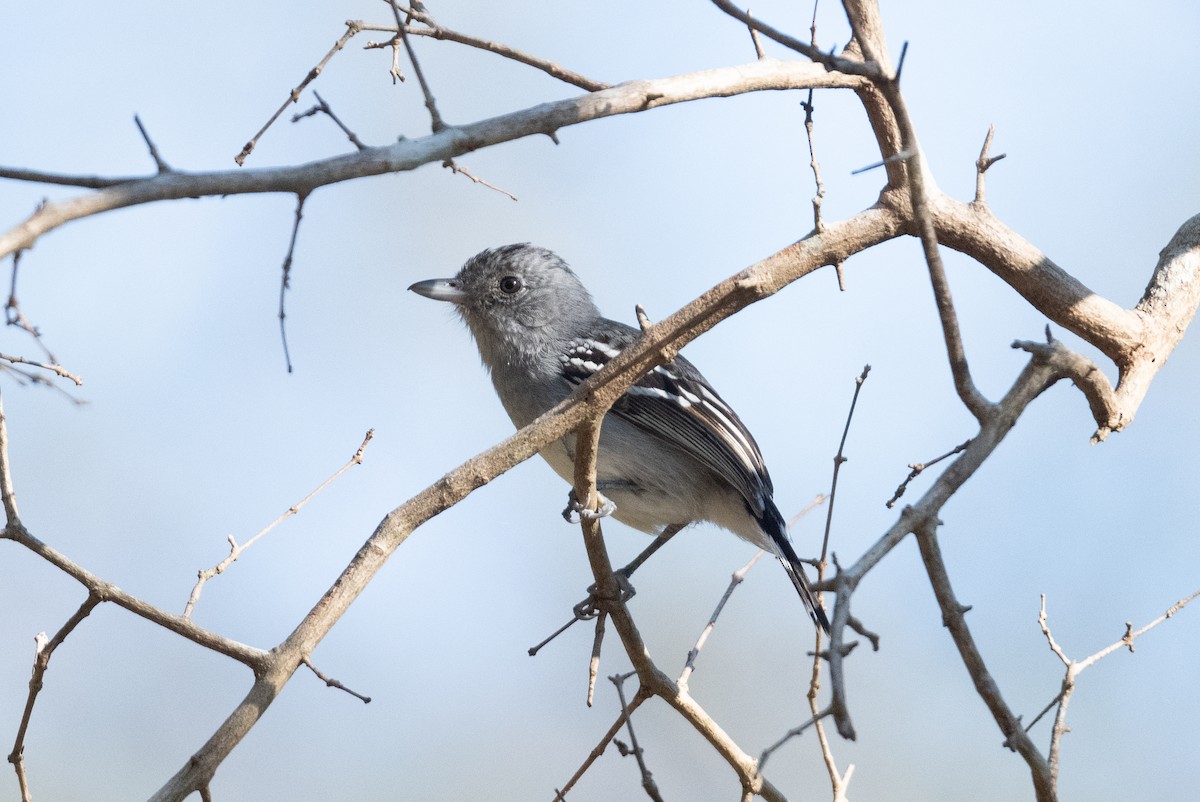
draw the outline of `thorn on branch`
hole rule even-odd
[[[913,157],[914,153],[906,150],[902,150],[882,160],[881,160],[856,169],[851,171],[851,175],[858,175],[893,163],[907,160]]]
[[[758,32],[752,24],[746,24],[751,37],[757,59],[761,60],[766,57],[759,36]],[[745,14],[749,17],[753,16],[752,10],[748,7]]]
[[[175,172],[162,158],[140,119],[139,115],[135,114],[134,119],[136,125],[144,141],[148,148],[150,154],[156,165],[159,174],[167,174]]]
[[[635,314],[642,332],[644,332],[652,326],[652,323],[645,311],[644,307],[640,304],[635,304]]]
[[[901,75],[904,65],[909,44],[907,40],[903,42],[900,55],[893,80],[894,83],[898,85],[901,79]]]

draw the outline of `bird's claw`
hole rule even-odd
[[[589,620],[594,618],[599,614],[601,598],[598,594],[597,587],[594,583],[588,587],[588,597],[574,606],[573,611],[575,618],[581,620]],[[626,602],[636,595],[636,590],[629,581],[628,576],[619,571],[614,571],[613,575],[617,588],[617,600],[622,603]]]
[[[575,490],[571,489],[569,493],[568,504],[562,512],[563,518],[569,523],[574,524],[579,523],[583,520],[597,520],[609,516],[617,509],[614,502],[597,492],[596,496],[601,504],[599,509],[593,510],[589,508],[579,500]]]

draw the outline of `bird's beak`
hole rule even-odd
[[[461,287],[460,282],[455,279],[431,279],[412,284],[408,289],[418,294],[431,299],[441,301],[446,301],[458,304],[465,303],[467,295]]]

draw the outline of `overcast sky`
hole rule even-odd
[[[321,189],[307,201],[286,304],[293,373],[286,372],[276,319],[280,273],[295,205],[291,196],[254,196],[154,204],[73,223],[42,239],[21,261],[19,300],[60,361],[85,379],[76,407],[57,393],[1,379],[22,518],[32,532],[100,576],[168,610],[182,611],[197,571],[224,558],[227,534],[245,541],[345,462],[373,426],[367,459],[207,586],[194,617],[202,626],[263,648],[283,640],[387,512],[463,461],[512,432],[465,330],[448,309],[404,291],[415,280],[449,275],[482,247],[529,240],[561,252],[609,316],[631,322],[636,302],[657,319],[810,230],[812,189],[799,93],[761,93],[603,120],[466,155],[460,164],[521,199],[515,202],[437,166]],[[591,710],[583,706],[591,633],[579,625],[531,660],[525,651],[563,623],[591,580],[579,533],[559,518],[567,487],[538,459],[514,469],[414,533],[313,656],[319,668],[374,700],[367,706],[301,672],[215,776],[215,800],[550,800],[616,717],[619,703],[605,681]],[[942,190],[968,200],[986,128],[997,125],[988,198],[998,216],[1095,291],[1126,307],[1137,301],[1162,246],[1199,207],[1197,5],[1191,2],[1063,4],[883,2],[892,56],[910,42],[903,83],[925,152]],[[1196,528],[1199,340],[1193,331],[1157,378],[1133,426],[1096,447],[1084,398],[1066,383],[1037,400],[988,464],[943,510],[942,542],[959,599],[1008,702],[1029,721],[1058,691],[1063,670],[1036,626],[1041,593],[1062,648],[1081,659],[1200,587]],[[233,157],[354,18],[388,22],[382,3],[66,3],[6,3],[0,11],[0,164],[71,173],[130,175],[154,170],[132,120],[137,112],[170,165],[183,170],[234,169]],[[685,350],[756,433],[788,517],[826,489],[855,375],[871,363],[841,475],[832,549],[849,564],[896,519],[883,505],[912,463],[942,454],[976,431],[953,391],[919,243],[902,239],[850,260],[845,292],[822,270],[715,328]],[[26,743],[35,800],[146,798],[177,770],[242,698],[252,679],[243,667],[106,604],[56,652]],[[945,633],[913,541],[904,542],[854,595],[854,613],[883,638],[878,654],[861,647],[849,660],[850,704],[860,739],[832,745],[840,766],[855,763],[851,799],[1031,799],[1028,769],[1006,749]],[[1195,798],[1200,609],[1191,609],[1084,674],[1070,709],[1060,788],[1067,799]],[[747,31],[707,3],[467,3],[430,6],[446,26],[511,44],[608,83],[751,61]],[[811,627],[782,570],[764,560],[732,598],[690,683],[697,700],[753,755],[804,719]],[[677,673],[729,578],[754,552],[728,533],[704,525],[685,532],[638,574],[633,612],[660,666]],[[10,744],[21,718],[36,632],[57,630],[85,596],[74,582],[11,543],[0,546],[0,744]],[[976,263],[945,253],[968,352],[983,392],[999,398],[1025,363],[1010,341],[1041,338],[1046,320]],[[537,72],[448,42],[415,42],[446,120],[462,124],[580,92]],[[426,136],[429,121],[414,82],[391,86],[388,50],[363,50],[361,33],[312,85],[368,144]],[[660,702],[637,712],[639,740],[666,800],[735,800],[739,787],[722,760]],[[850,174],[879,155],[854,96],[827,90],[816,95],[816,139],[833,221],[873,203],[882,174]],[[277,123],[248,161],[251,168],[323,159],[352,147],[326,118]],[[772,757],[767,776],[792,799],[825,798],[829,785],[809,734]],[[578,802],[641,799],[635,764],[610,750],[568,798]],[[81,190],[0,183],[0,228],[18,224],[42,198],[76,197]],[[804,39],[811,8],[765,1],[753,12]],[[615,561],[625,561],[648,541],[616,522],[605,527]],[[822,9],[817,37],[826,50],[847,40],[846,25],[832,2]],[[793,531],[801,555],[819,551],[820,515]],[[38,356],[28,336],[6,328],[0,353]],[[629,666],[610,633],[601,676]],[[0,772],[0,800],[20,798],[13,774]]]

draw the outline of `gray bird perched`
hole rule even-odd
[[[650,371],[614,404],[602,423],[597,465],[597,491],[614,506],[613,518],[652,535],[702,520],[713,522],[778,557],[813,620],[828,632],[828,616],[811,593],[801,564],[789,540],[784,520],[773,500],[773,485],[757,444],[737,415],[690,362],[680,356]],[[500,400],[517,428],[523,427],[564,399],[570,392],[641,336],[639,330],[603,317],[575,273],[553,252],[526,243],[485,250],[470,259],[454,278],[421,281],[408,288],[430,299],[452,302],[471,331]],[[541,454],[560,476],[572,483],[574,472],[574,435],[543,448]]]

